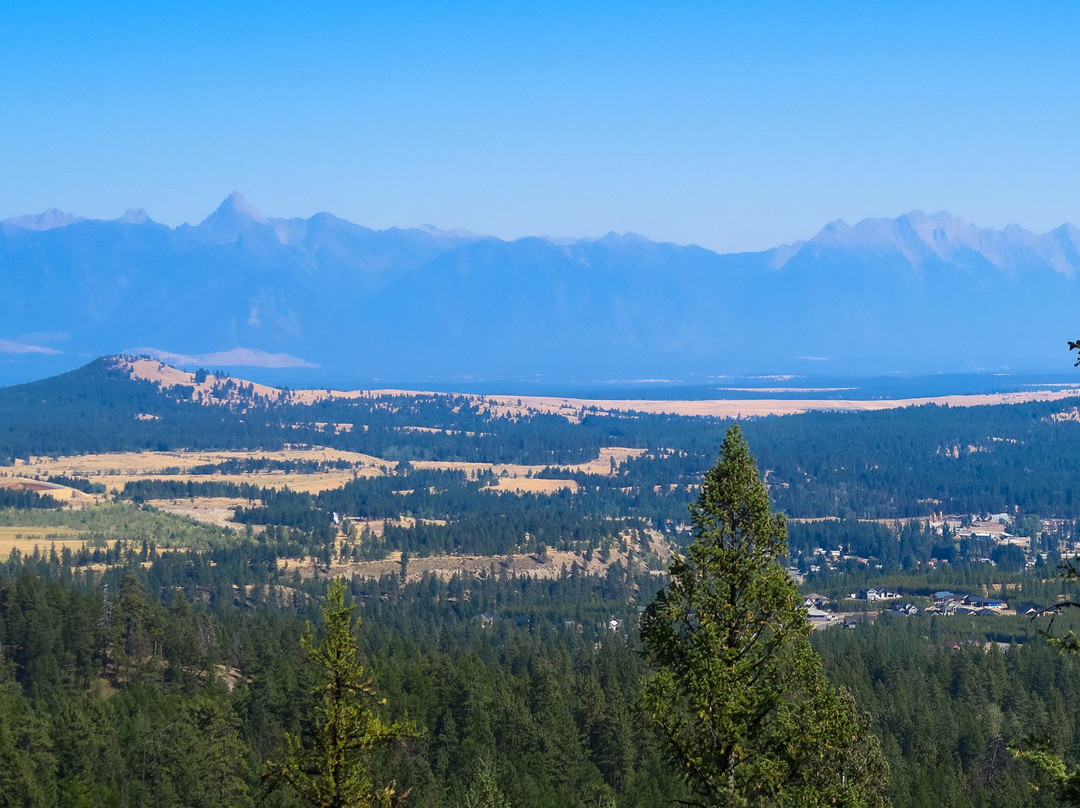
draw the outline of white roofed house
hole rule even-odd
[[[834,614],[812,607],[807,609],[807,619],[813,624],[824,624],[837,620]]]

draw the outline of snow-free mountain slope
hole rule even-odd
[[[248,357],[282,354],[342,381],[489,378],[603,379],[804,372],[879,374],[999,369],[1032,370],[1060,367],[1063,340],[1075,331],[1080,261],[1080,231],[1068,224],[1040,236],[1017,226],[988,230],[942,212],[829,224],[810,239],[760,253],[722,255],[696,246],[657,243],[636,234],[610,234],[594,239],[523,238],[513,241],[429,227],[375,231],[323,212],[308,218],[270,219],[235,192],[199,224],[168,228],[138,210],[108,222],[52,212],[7,220],[0,228],[0,346],[9,369],[44,360],[46,353],[5,353],[4,344],[41,345],[32,335],[53,334],[48,346],[76,365],[82,358],[141,346],[174,355]]]

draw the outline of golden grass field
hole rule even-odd
[[[450,461],[416,461],[412,465],[417,468],[464,471],[470,478],[475,478],[479,473],[489,471],[498,477],[525,478],[537,473],[548,467],[539,465],[506,464]],[[614,469],[632,458],[638,457],[645,453],[644,449],[620,447],[606,447],[600,449],[597,458],[582,463],[565,465],[554,464],[550,467],[569,473],[582,473],[604,475],[611,475]]]
[[[102,499],[65,487],[30,479],[36,475],[63,475],[85,477],[104,485],[110,494],[122,490],[126,483],[145,479],[228,482],[314,493],[341,487],[357,476],[386,474],[395,464],[370,455],[320,447],[277,451],[126,452],[64,457],[35,457],[28,461],[18,460],[14,466],[0,472],[0,484],[51,492],[66,503],[76,506],[91,504]],[[577,488],[576,481],[534,478],[545,466],[451,461],[417,461],[413,465],[418,468],[463,471],[474,479],[481,473],[492,472],[498,479],[492,491],[548,493]],[[304,461],[346,461],[353,468],[309,473],[274,471],[231,474],[190,474],[183,471],[193,467],[246,458]],[[609,474],[628,459],[641,455],[644,450],[620,447],[602,448],[595,459],[583,463],[553,467],[572,473]],[[205,502],[201,514],[184,514],[216,524],[223,522],[221,503]],[[174,513],[183,510],[169,507]]]
[[[372,455],[318,447],[272,451],[127,452],[70,457],[34,457],[0,470],[0,484],[51,493],[73,507],[85,506],[103,499],[70,489],[33,480],[33,476],[62,475],[85,477],[105,485],[110,494],[120,491],[127,482],[147,479],[230,482],[313,493],[341,487],[355,477],[389,473],[396,464]],[[814,398],[814,393],[835,392],[811,388],[776,388],[776,392],[805,392],[807,398],[785,399],[682,401],[587,399],[539,396],[463,396],[482,409],[501,416],[520,416],[552,412],[575,422],[588,412],[604,414],[629,411],[694,416],[745,417],[799,413],[815,410],[863,411],[879,410],[933,403],[963,406],[1057,400],[1080,394],[1080,389],[1071,387],[1022,393],[883,400],[833,400]],[[577,490],[577,483],[570,479],[546,479],[535,476],[545,467],[534,465],[445,461],[418,461],[411,464],[418,469],[461,470],[473,479],[491,473],[495,478],[488,490],[497,494],[554,493]],[[345,461],[351,468],[311,473],[272,471],[235,474],[190,475],[192,467],[250,458],[287,461]],[[197,386],[194,375],[153,360],[121,360],[133,376],[169,387],[184,385],[194,388],[193,400],[210,403],[213,387],[223,380],[211,375]],[[268,400],[286,400],[296,404],[313,403],[331,397],[352,399],[426,396],[442,394],[389,389],[348,391],[317,390],[289,391],[233,379]],[[231,520],[233,506],[249,504],[244,500],[229,498],[197,498],[154,502],[160,509],[219,526],[238,528]],[[566,473],[613,474],[627,461],[644,453],[643,449],[612,447],[599,450],[597,457],[584,463],[552,466]],[[352,424],[325,424],[327,431],[339,432],[353,428]],[[431,427],[414,426],[401,428],[428,432]],[[368,526],[381,531],[382,520]]]
[[[218,382],[228,380],[210,374],[204,382],[196,384],[195,374],[172,367],[157,360],[122,358],[118,362],[118,366],[125,367],[133,378],[154,382],[165,388],[171,388],[183,385],[195,388],[191,400],[209,403],[213,386]],[[253,394],[272,400],[281,400],[286,394],[280,389],[257,383],[244,381],[244,386],[251,385]]]
[[[528,493],[551,494],[566,490],[573,492],[578,491],[578,483],[574,480],[566,480],[520,477],[497,478],[493,484],[486,489],[498,493],[508,493],[521,494]]]
[[[105,500],[107,495],[92,496],[69,488],[31,479],[35,476],[69,475],[87,478],[106,487],[108,495],[121,491],[126,483],[149,479],[185,482],[227,482],[316,494],[323,491],[342,487],[355,477],[385,474],[396,464],[370,455],[321,447],[273,451],[126,452],[64,457],[35,457],[0,470],[0,485],[51,493],[70,507],[84,507]],[[474,480],[481,472],[492,472],[498,479],[487,489],[497,494],[556,493],[564,490],[577,491],[576,480],[542,479],[533,476],[545,467],[537,465],[421,461],[412,464],[419,468],[465,471]],[[246,499],[229,497],[198,497],[189,499],[155,500],[149,503],[160,510],[220,527],[242,530],[243,526],[232,521],[234,507],[251,505]],[[274,471],[231,474],[184,474],[193,467],[249,458],[289,461],[346,461],[352,468],[319,472],[292,472]],[[579,464],[556,467],[571,472],[609,474],[628,459],[642,454],[644,450],[615,447],[602,449],[595,459]],[[373,520],[369,527],[381,533],[383,520]]]
[[[119,492],[127,482],[142,479],[159,479],[183,481],[225,481],[314,493],[343,486],[356,475],[365,476],[380,474],[393,465],[369,455],[320,447],[315,448],[249,452],[233,451],[209,452],[127,452],[52,458],[32,458],[28,461],[16,461],[10,472],[25,477],[36,475],[67,475],[85,477],[105,485],[110,493]],[[260,472],[239,474],[164,474],[167,469],[188,469],[197,466],[248,458],[278,460],[343,461],[353,464],[353,468],[311,473]],[[0,477],[0,486],[5,478]]]
[[[45,554],[54,544],[58,552],[65,546],[76,550],[83,545],[84,541],[79,531],[61,527],[42,527],[0,526],[0,559],[7,558],[13,549],[17,549],[24,554],[31,554],[36,546]]]

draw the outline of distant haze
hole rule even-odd
[[[107,222],[54,211],[11,218],[0,224],[0,374],[10,380],[122,350],[147,354],[180,364],[304,371],[310,376],[365,382],[481,380],[706,379],[723,375],[811,374],[832,376],[1046,370],[1067,367],[1066,339],[1074,336],[1080,295],[1080,231],[1068,224],[1039,235],[1020,228],[984,229],[943,212],[828,224],[812,239],[756,253],[723,254],[623,233],[585,240],[520,239],[511,242],[468,232],[432,228],[372,230],[323,212],[307,219],[270,219],[235,192],[197,226],[166,227],[137,210]]]

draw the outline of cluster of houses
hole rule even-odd
[[[828,549],[817,547],[813,552],[808,569],[809,573],[819,573],[824,569],[835,571],[841,562],[854,561],[863,566],[870,566],[870,559],[858,556],[846,552],[843,547]],[[874,564],[875,569],[882,569],[882,564]]]
[[[1007,602],[1001,598],[958,594],[947,591],[934,592],[932,606],[928,607],[927,612],[932,613],[952,615],[966,615],[995,616],[1003,614],[1008,607]]]
[[[1047,553],[1036,553],[1032,551],[1031,541],[1029,537],[1016,535],[1010,532],[1012,517],[1007,513],[999,513],[979,518],[948,516],[933,518],[929,521],[929,528],[943,534],[948,533],[955,541],[970,540],[979,541],[997,546],[1012,545],[1023,552],[1027,569],[1033,567],[1041,555],[1044,562],[1047,558]],[[1058,519],[1042,519],[1041,524],[1041,531],[1059,532],[1066,520]],[[948,565],[948,561],[932,559],[924,562],[930,569],[942,564]],[[996,563],[989,557],[971,558],[971,560],[991,565]]]
[[[935,532],[948,535],[957,542],[967,539],[984,542],[984,546],[1012,545],[1023,552],[1027,567],[1034,567],[1039,556],[1046,560],[1047,553],[1033,553],[1031,545],[1031,539],[1011,533],[1012,516],[1006,512],[981,516],[939,516],[930,518],[927,523],[928,527]],[[853,561],[863,566],[881,569],[882,565],[865,558],[849,553],[841,546],[832,549],[818,547],[813,550],[806,572],[813,573],[838,570],[843,563]],[[1042,519],[1042,530],[1054,533],[1060,531],[1065,519]],[[950,564],[947,560],[935,558],[919,559],[919,564],[931,568]],[[1062,555],[1073,553],[1080,558],[1080,541],[1073,546],[1068,545],[1061,547]],[[995,561],[989,557],[969,559],[993,565]],[[901,520],[891,520],[895,525]]]
[[[804,597],[804,607],[806,608],[808,621],[817,628],[835,624],[841,624],[848,628],[854,628],[860,622],[873,622],[875,616],[870,613],[856,613],[840,614],[828,611],[823,608],[830,604],[830,598],[816,593],[812,593]]]
[[[995,616],[1005,614],[1009,604],[1002,598],[987,596],[957,594],[949,591],[940,591],[933,594],[931,605],[925,607],[926,614]],[[844,613],[829,611],[830,599],[817,593],[810,593],[803,598],[809,622],[819,627],[841,623],[853,628],[854,623],[870,618],[874,612]],[[899,615],[913,616],[920,614],[920,608],[911,602],[906,602],[899,592],[881,588],[867,588],[849,595],[850,599],[871,602],[890,601],[889,612]]]
[[[865,588],[856,593],[852,593],[849,597],[852,599],[871,601],[895,600],[901,597],[900,593],[884,588]]]

